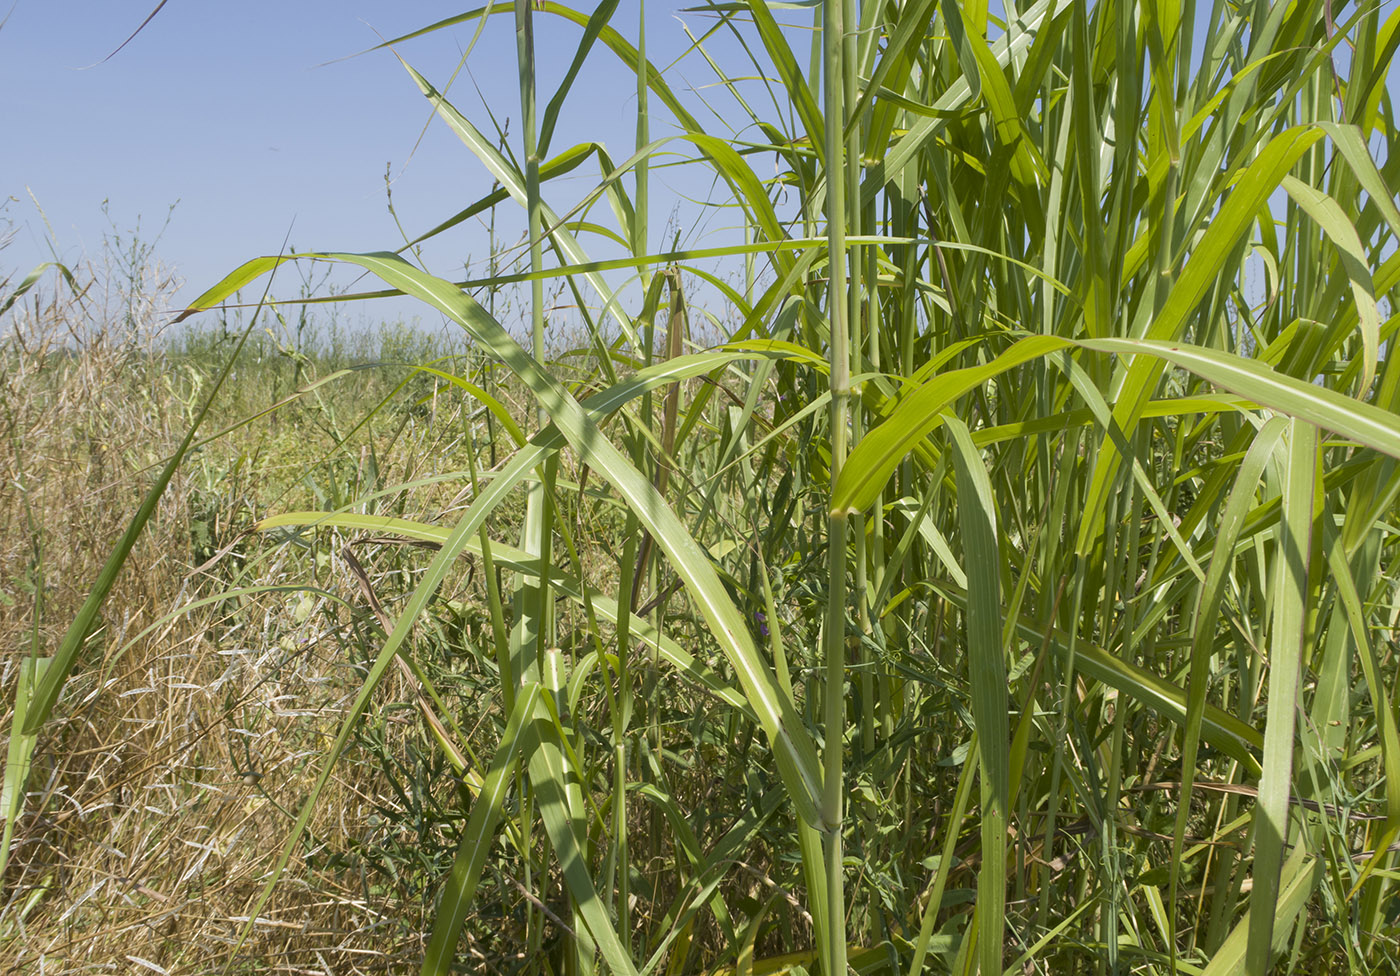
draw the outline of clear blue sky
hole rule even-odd
[[[104,62],[154,8],[158,0],[18,0],[0,35],[0,196],[19,198],[6,209],[18,233],[0,257],[0,272],[22,272],[49,256],[50,244],[67,263],[99,256],[105,231],[153,236],[178,201],[156,252],[188,282],[178,297],[187,301],[249,257],[278,251],[287,232],[298,249],[379,250],[403,243],[385,206],[384,173],[391,163],[395,205],[406,229],[415,236],[490,190],[490,176],[442,124],[434,122],[414,151],[432,113],[405,71],[387,50],[339,61],[376,43],[470,9],[468,4],[430,0],[399,4],[358,0],[245,0],[237,5],[171,0],[128,46]],[[595,50],[560,121],[553,152],[585,139],[604,141],[618,161],[631,153],[635,121],[635,78],[608,52]],[[491,126],[483,98],[518,143],[519,117],[513,18],[493,16],[449,97],[484,130]],[[445,85],[475,30],[467,24],[401,45],[401,54],[436,85]],[[651,60],[667,65],[689,45],[677,15],[699,32],[712,22],[702,16],[675,13],[685,4],[651,0],[647,7]],[[572,56],[582,31],[558,18],[538,16],[536,32],[543,104]],[[468,257],[483,258],[487,240],[478,225],[458,231],[427,255],[433,271],[456,278]],[[714,78],[694,54],[667,74],[673,86],[706,85]],[[634,37],[638,8],[624,1],[614,22]],[[665,112],[653,100],[654,138],[667,134]],[[516,207],[506,204],[500,217],[516,220]],[[665,211],[655,221],[658,241]]]
[[[55,253],[67,263],[100,258],[104,233],[155,235],[177,201],[156,253],[188,282],[175,300],[186,302],[245,260],[281,248],[286,234],[297,249],[379,250],[403,243],[385,205],[385,164],[392,166],[395,205],[406,230],[415,236],[480,197],[491,187],[485,168],[439,123],[391,52],[343,58],[471,7],[457,0],[388,3],[381,0],[247,0],[234,4],[171,0],[126,48],[104,61],[144,20],[159,0],[12,0],[14,7],[0,34],[0,198],[14,197],[5,212],[18,233],[0,256],[0,274],[25,271]],[[634,139],[635,79],[609,52],[595,49],[562,116],[552,151],[586,140],[603,141],[618,162],[630,154]],[[519,146],[519,114],[513,17],[494,16],[449,96],[483,130],[490,130],[489,104]],[[649,56],[677,91],[696,88],[705,99],[723,99],[705,62],[689,48],[682,21],[698,34],[714,24],[705,14],[681,13],[687,2],[647,0]],[[406,43],[399,52],[435,84],[446,84],[476,28],[468,23]],[[652,246],[661,249],[666,218],[677,205],[686,230],[698,211],[682,197],[705,197],[709,183],[678,170],[663,170],[653,185]],[[571,60],[581,30],[554,16],[536,18],[542,104]],[[466,261],[484,258],[488,241],[480,224],[465,225],[427,250],[429,268],[447,277],[460,277]],[[569,183],[552,184],[547,192],[561,210],[597,178],[591,164]],[[745,56],[721,37],[707,43],[721,63],[744,75]],[[721,244],[725,215],[711,213],[705,233],[686,233],[688,245]],[[514,242],[523,223],[517,206],[499,207],[501,238]],[[370,318],[414,315],[417,306],[404,302],[359,307]],[[622,0],[613,24],[634,37],[639,0]],[[669,133],[666,111],[652,98],[653,139]],[[282,298],[296,294],[294,277],[278,280]]]

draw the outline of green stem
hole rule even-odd
[[[824,4],[825,20],[823,25],[825,158],[827,181],[828,290],[827,311],[829,315],[831,480],[835,485],[848,452],[851,338],[847,319],[846,242],[847,211],[844,131],[847,46],[845,39],[848,13],[854,9],[849,0]],[[822,935],[824,973],[828,976],[844,976],[847,969],[842,839],[844,790],[843,752],[845,716],[845,648],[847,548],[847,512],[831,511],[828,522],[828,596],[824,632],[826,661],[823,760],[823,791],[820,810],[826,880],[825,906],[826,930]]]

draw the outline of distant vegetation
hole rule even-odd
[[[460,112],[413,68],[407,73],[496,186],[424,238],[495,208],[522,207],[533,247],[466,290],[401,252],[251,260],[196,301],[205,312],[156,335],[168,285],[131,241],[114,276],[56,269],[5,286],[0,469],[0,623],[9,718],[0,944],[14,971],[624,974],[929,973],[1393,973],[1400,956],[1400,640],[1400,368],[1395,361],[1399,160],[1387,78],[1400,20],[1371,6],[1038,3],[997,12],[975,3],[710,3],[699,47],[752,61],[710,60],[713,86],[685,91],[647,58],[636,6],[605,2],[589,12],[525,1],[492,7],[491,42],[515,32],[524,71],[509,137]],[[619,57],[636,75],[637,147],[553,146],[555,120],[590,93],[536,91],[532,35],[547,29],[579,38],[578,63]],[[316,305],[258,303],[268,271],[314,259],[362,269],[460,328],[447,338],[405,325],[351,335]],[[712,178],[743,245],[662,244],[649,215],[671,209],[651,171],[681,154]],[[546,287],[568,295],[568,328],[547,310]],[[430,28],[475,31],[480,11]],[[505,288],[522,318],[491,314]]]

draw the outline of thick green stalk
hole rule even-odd
[[[862,372],[867,334],[873,347],[878,345],[878,330],[873,327],[875,316],[866,299],[876,280],[873,274],[867,277],[867,260],[875,257],[875,247],[850,246],[842,258],[843,263],[848,261],[849,277],[846,298],[851,362]],[[861,155],[865,125],[863,119],[861,125],[851,125],[847,133],[842,173],[846,184],[845,200],[852,202],[846,209],[845,228],[850,235],[862,235],[874,225],[875,201],[862,204],[860,195]],[[871,627],[865,519],[861,513],[852,513],[850,526],[854,544],[853,579],[856,617],[862,636],[869,638]],[[860,758],[868,757],[875,749],[875,661],[869,651],[867,641],[862,641],[858,658],[860,681]],[[858,104],[856,71],[858,63],[856,26],[860,23],[854,0],[848,0],[843,20],[849,27],[842,39],[841,80],[844,104],[849,110]],[[864,409],[858,397],[849,411],[852,448],[859,442],[865,427]],[[882,498],[875,506],[875,525],[881,524]],[[878,362],[878,351],[871,362]],[[843,117],[843,132],[848,128]]]
[[[538,276],[543,266],[542,217],[536,123],[536,88],[533,28],[533,4],[527,0],[516,0],[515,9],[523,147],[525,160],[525,184],[531,271],[531,317],[532,355],[537,362],[543,362],[545,356],[543,280]],[[549,469],[548,464],[540,470],[541,477],[530,485],[527,492],[525,524],[522,533],[522,546],[527,552],[540,557],[541,575],[536,583],[523,583],[516,593],[517,619],[515,676],[518,681],[535,680],[545,651],[550,644],[550,592],[548,578],[551,534],[547,484]],[[541,404],[537,409],[537,420],[542,428],[550,421]]]
[[[538,471],[540,477],[529,484],[526,497],[526,510],[522,536],[522,549],[539,559],[540,573],[535,581],[521,581],[516,592],[516,624],[512,649],[516,657],[513,678],[522,684],[538,680],[550,641],[551,594],[549,576],[551,553],[550,475],[557,469],[557,455],[552,455]],[[525,192],[531,273],[537,276],[531,281],[531,352],[537,363],[545,360],[543,280],[538,276],[543,267],[543,230],[537,138],[536,87],[532,0],[516,0],[515,10],[518,74],[525,175]],[[574,974],[591,972],[592,956],[580,939],[571,959]],[[543,404],[538,405],[536,415],[540,429],[551,421]],[[582,920],[573,904],[575,930],[582,930]]]
[[[535,73],[532,4],[529,0],[517,0],[515,6],[525,172],[531,273],[536,275],[542,270],[542,226],[540,201],[539,158],[537,153]],[[536,277],[531,283],[532,355],[539,361],[543,361],[545,354],[543,303],[543,281]],[[547,422],[544,408],[539,407],[539,418],[542,424]]]
[[[847,12],[854,7],[850,0],[827,0],[823,25],[825,158],[827,185],[827,231],[830,392],[830,478],[835,485],[848,452],[850,377],[850,336],[847,318],[846,248],[845,111],[845,80]],[[825,976],[846,976],[846,949],[842,830],[844,795],[845,668],[847,512],[834,510],[829,513],[827,547],[827,604],[824,627],[824,643],[826,662],[823,755],[823,790],[820,811],[827,885],[822,960]]]

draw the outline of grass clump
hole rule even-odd
[[[1400,741],[1395,718],[1397,379],[1392,301],[1397,282],[1388,72],[1395,26],[1372,7],[1132,7],[1042,2],[993,14],[975,3],[828,4],[788,24],[767,3],[707,4],[706,53],[729,31],[753,63],[707,59],[726,98],[697,106],[645,57],[647,30],[607,2],[591,13],[521,0],[427,27],[482,26],[513,13],[520,61],[520,152],[512,157],[412,66],[408,77],[497,182],[493,192],[442,224],[518,203],[531,245],[518,273],[462,286],[393,253],[292,255],[252,260],[195,302],[210,309],[288,260],[348,264],[457,324],[470,343],[376,399],[324,395],[355,366],[287,356],[248,370],[244,338],[225,355],[258,404],[295,396],[275,423],[240,427],[187,459],[184,472],[251,436],[246,515],[215,523],[197,579],[239,610],[200,632],[222,654],[260,618],[266,657],[217,720],[242,745],[240,781],[276,812],[219,934],[218,964],[294,968],[333,948],[348,970],[483,968],[521,973],[886,972],[1386,972],[1400,954],[1392,888],[1400,813]],[[618,57],[637,76],[637,146],[623,164],[596,144],[550,153],[573,73],[540,112],[532,37],[543,24],[579,32],[579,59]],[[721,247],[742,288],[707,269],[713,248],[653,245],[651,167],[665,147],[713,178],[747,243]],[[33,679],[16,679],[11,742],[77,721],[83,702],[125,701],[113,688],[82,697],[102,652],[79,612],[66,637],[32,642]],[[545,282],[568,288],[581,329],[577,355],[546,348]],[[527,280],[532,293],[526,342],[490,313],[491,290]],[[588,158],[602,177],[578,200],[550,181]],[[702,106],[746,136],[726,142],[700,125]],[[652,142],[652,117],[665,111],[681,137]],[[369,956],[344,921],[372,918]],[[223,427],[198,404],[186,416],[206,433]],[[720,343],[695,342],[707,304]],[[205,488],[231,484],[214,463]]]

